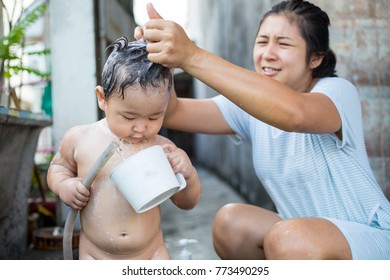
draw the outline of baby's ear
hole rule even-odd
[[[107,104],[104,94],[103,88],[101,86],[97,86],[95,90],[97,97],[98,101],[98,105],[101,110],[105,111],[106,105]]]

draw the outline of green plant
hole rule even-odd
[[[44,1],[43,3],[34,8],[30,11],[21,15],[14,25],[12,22],[12,18],[8,18],[9,32],[4,36],[0,38],[0,58],[1,62],[0,67],[0,79],[8,80],[13,76],[26,72],[30,74],[33,74],[43,79],[47,79],[50,77],[50,73],[41,71],[35,68],[23,65],[23,56],[43,55],[45,56],[50,54],[50,49],[45,49],[32,52],[25,52],[25,47],[29,45],[25,43],[25,30],[45,14],[48,6]],[[4,10],[8,11],[3,0],[0,0]],[[9,92],[13,91],[8,82],[7,88],[8,86]]]

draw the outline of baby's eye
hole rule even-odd
[[[121,116],[126,120],[131,121],[135,119],[136,118],[131,117],[127,117],[123,115]]]

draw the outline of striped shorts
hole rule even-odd
[[[335,224],[344,235],[349,243],[352,253],[352,258],[355,260],[390,260],[390,231],[380,229],[366,225],[348,221],[341,220],[330,218],[325,218]]]

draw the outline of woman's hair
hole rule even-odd
[[[260,22],[259,28],[266,18],[271,15],[280,14],[284,14],[291,23],[296,23],[297,26],[307,46],[307,50],[306,59],[308,64],[312,55],[323,56],[323,61],[318,67],[313,70],[313,78],[332,77],[336,77],[336,56],[329,46],[329,32],[328,28],[330,24],[330,20],[326,12],[322,11],[320,8],[309,2],[301,0],[291,0],[289,1],[283,1],[271,8],[271,10],[266,13]]]
[[[120,37],[106,49],[113,48],[113,50],[109,56],[104,66],[102,73],[102,81],[105,98],[108,99],[111,95],[117,91],[124,99],[124,91],[128,86],[137,85],[144,89],[151,87],[158,87],[165,86],[168,82],[167,89],[169,94],[171,92],[172,84],[172,76],[171,69],[150,61],[147,57],[148,53],[146,49],[146,42],[142,40],[130,42],[124,37]]]

